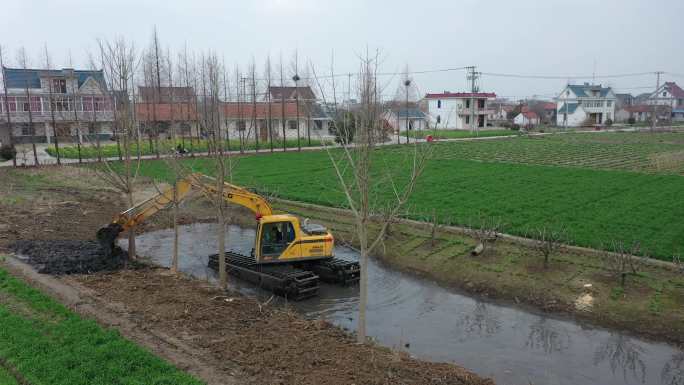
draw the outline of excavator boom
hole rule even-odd
[[[176,189],[172,187],[116,215],[113,222],[97,231],[97,238],[104,248],[111,248],[119,234],[140,223],[160,211],[172,205],[174,201],[183,201],[193,189],[201,190],[209,198],[217,195],[219,191],[215,178],[198,173],[193,173],[177,182]],[[225,201],[243,206],[253,211],[257,217],[272,215],[273,211],[269,203],[262,197],[242,187],[224,182],[222,193]]]

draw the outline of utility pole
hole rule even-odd
[[[409,143],[409,127],[410,129],[409,120],[409,88],[411,84],[411,80],[407,78],[404,82],[404,85],[406,89],[406,109],[405,124],[407,146]]]
[[[471,87],[470,110],[470,122],[471,132],[476,132],[475,116],[475,99],[474,95],[478,90],[476,85],[476,81],[479,76],[479,73],[475,71],[476,67],[474,66],[470,66],[465,68],[467,68],[469,72],[466,78],[471,81]]]
[[[652,102],[654,103],[652,115],[651,120],[652,125],[651,128],[651,132],[654,132],[656,128],[657,115],[658,107],[658,94],[660,86],[660,75],[664,73],[663,71],[657,71],[655,72],[657,79],[654,101]]]

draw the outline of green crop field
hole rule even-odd
[[[518,163],[604,169],[613,169],[646,172],[654,172],[684,174],[684,133],[640,133],[625,132],[621,133],[593,133],[561,134],[469,142],[451,143],[437,143],[435,157],[441,159],[463,159],[492,162]]]
[[[579,146],[574,142],[590,140],[577,134],[561,139],[531,139],[439,144],[436,155],[430,162],[409,203],[410,218],[425,219],[437,212],[441,222],[462,225],[476,225],[481,216],[500,218],[504,225],[504,232],[524,236],[532,229],[542,226],[565,226],[573,243],[578,245],[599,248],[615,240],[640,241],[649,256],[669,260],[673,253],[684,253],[684,178],[679,175],[624,171],[618,163],[631,160],[633,153],[617,151],[611,163],[600,157],[600,162],[591,164],[589,155],[574,155],[568,148],[595,148],[589,154],[596,157],[602,147]],[[242,157],[233,177],[236,183],[272,193],[284,198],[325,205],[344,207],[345,202],[326,152],[319,151]],[[510,158],[462,159],[467,151],[483,154],[496,149],[508,149],[510,154],[525,154],[531,146],[549,147],[547,160],[531,154],[526,162],[513,162]],[[401,147],[389,147],[378,151],[376,166],[390,165],[394,173],[400,176],[407,154]],[[145,175],[170,181],[170,174],[163,162],[144,162],[141,172]],[[614,140],[624,141],[628,138],[639,141],[640,135],[618,134],[607,136],[600,134],[593,143],[604,143],[606,156],[612,153]],[[647,154],[649,148],[656,153],[662,147],[667,152],[682,145],[675,143],[684,136],[672,134],[671,143],[649,144],[643,149],[629,145],[635,153]],[[210,159],[187,159],[188,163],[194,170],[211,174],[214,168]],[[552,163],[554,153],[567,158],[564,167],[523,163],[536,159],[541,163]],[[374,195],[380,201],[392,198],[385,183]],[[613,169],[605,170],[608,164],[614,165]],[[517,144],[522,150],[514,150]]]
[[[111,141],[101,142],[99,149],[95,143],[91,143],[81,146],[81,159],[93,159],[99,156],[110,158],[119,156],[119,149],[117,145]],[[180,141],[165,140],[159,142],[159,150],[160,154],[167,154],[174,151],[177,145],[180,144],[188,151],[203,152],[208,152],[208,142],[204,140],[190,142],[190,140]],[[256,142],[252,141],[244,141],[241,147],[239,140],[224,141],[225,148],[233,151],[246,150],[254,150],[256,147]],[[60,146],[59,151],[61,157],[69,159],[79,159],[78,147],[72,144]],[[141,141],[139,150],[137,143],[131,148],[134,155],[140,151],[141,155],[156,155],[155,147],[150,147],[149,141]],[[285,142],[286,148],[298,148],[298,143],[297,139],[289,139]],[[259,149],[266,151],[270,150],[270,141],[259,142]],[[274,140],[273,145],[275,149],[283,149],[283,140]],[[45,149],[52,156],[57,156],[57,151],[54,145]],[[301,147],[309,147],[309,143],[308,138],[302,137],[300,143]],[[311,146],[322,146],[321,140],[311,138]]]
[[[505,136],[516,135],[518,131],[514,131],[506,129],[498,129],[480,130],[479,132],[475,133],[468,130],[451,130],[429,129],[431,130],[415,131],[409,131],[408,133],[410,138],[424,138],[430,135],[436,139],[450,139],[467,138],[482,137]],[[402,137],[406,137],[406,130],[400,133]]]
[[[0,356],[0,384],[26,383],[35,385],[48,384],[81,385],[95,384],[200,384],[200,382],[138,346],[124,339],[116,331],[102,329],[96,322],[82,318],[40,292],[0,268]],[[16,381],[11,372],[19,373],[22,381]]]

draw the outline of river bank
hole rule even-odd
[[[168,274],[168,270],[144,266],[115,272],[63,277],[56,280],[71,288],[63,291],[73,294],[75,290],[78,297],[69,303],[58,294],[54,295],[81,314],[98,319],[103,326],[119,330],[124,335],[211,384],[229,383],[366,384],[406,383],[411,384],[491,384],[491,380],[484,379],[454,364],[429,362],[413,359],[400,350],[392,350],[372,344],[357,345],[350,334],[324,321],[307,319],[287,308],[277,308],[235,292],[217,290],[213,285],[196,279]],[[33,170],[0,170],[0,179],[8,182],[0,187],[0,254],[9,252],[11,244],[18,240],[93,240],[96,229],[110,221],[114,212],[126,208],[118,194],[99,183],[88,170],[72,168]],[[163,214],[148,224],[149,228],[168,226],[167,218]],[[18,273],[14,273],[31,283],[38,277],[52,279],[48,275],[28,276]],[[196,221],[195,213],[186,211],[182,217],[187,221]],[[81,311],[86,308],[109,312],[101,315]],[[196,359],[198,363],[176,358],[178,354]],[[162,351],[158,349],[161,342],[168,347]]]
[[[584,253],[575,249],[565,249],[553,256],[548,270],[543,267],[543,257],[530,247],[510,240],[500,240],[483,256],[472,256],[471,252],[477,243],[473,238],[454,228],[436,227],[433,237],[431,224],[400,223],[392,224],[389,235],[375,256],[395,267],[477,295],[531,306],[546,312],[568,315],[605,327],[626,331],[658,340],[678,344],[684,343],[684,274],[659,265],[644,264],[635,275],[628,277],[624,288],[620,286],[620,281],[612,275],[602,258],[592,253]],[[324,224],[332,230],[339,242],[356,245],[352,217],[343,210],[289,201],[277,201],[274,205],[277,209],[293,213]]]

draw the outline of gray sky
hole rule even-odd
[[[302,62],[310,60],[320,72],[329,72],[331,55],[335,55],[335,73],[354,72],[358,66],[358,55],[366,49],[382,49],[382,72],[402,71],[406,65],[417,71],[476,65],[481,72],[568,76],[597,74],[597,82],[614,86],[618,92],[643,93],[651,90],[637,87],[655,87],[655,75],[600,79],[602,75],[648,72],[659,70],[677,73],[662,78],[684,83],[684,0],[511,0],[434,0],[430,1],[294,0],[123,0],[109,1],[77,0],[1,0],[0,42],[7,51],[6,56],[13,65],[17,48],[24,46],[31,56],[31,65],[40,66],[43,46],[47,44],[57,66],[66,66],[69,51],[76,67],[85,66],[88,50],[94,50],[95,39],[122,35],[137,42],[138,47],[147,47],[155,24],[164,46],[178,51],[185,43],[195,51],[214,49],[230,65],[245,65],[254,57],[260,67],[268,53],[277,58],[281,51],[287,62],[296,49]],[[481,89],[506,97],[519,98],[536,94],[551,97],[561,89],[568,79],[521,79],[484,75],[481,80]],[[466,90],[465,72],[461,71],[413,75],[419,93]],[[394,94],[396,79],[388,78],[387,94]]]

